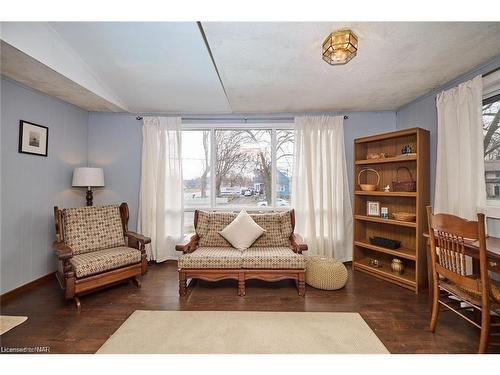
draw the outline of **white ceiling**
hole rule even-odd
[[[132,113],[222,113],[336,111],[394,110],[458,76],[500,55],[500,23],[241,23],[202,23],[210,47],[223,85],[220,81],[201,32],[195,22],[132,23],[92,22],[79,23],[66,22],[35,25],[6,25],[1,39],[87,90]],[[321,42],[332,30],[349,26],[359,37],[359,54],[345,66],[330,66],[321,59]],[[44,91],[48,81],[38,76],[30,80],[29,71],[23,71],[25,82],[33,82],[32,87]],[[94,111],[106,110],[106,103],[95,104]],[[35,35],[41,34],[42,26],[50,30],[43,39]],[[59,56],[67,56],[67,69]],[[82,63],[79,70],[70,65]]]
[[[79,23],[65,22],[49,24],[81,57],[107,87],[111,88],[131,112],[231,112],[228,103],[207,49],[195,22],[137,22],[133,23],[93,22]]]
[[[238,112],[275,112],[357,110],[393,110],[500,54],[500,23],[380,23],[203,23],[204,28],[229,97],[232,110]],[[348,26],[359,36],[359,48],[357,56],[344,66],[330,66],[321,59],[321,46],[324,38],[332,31]]]

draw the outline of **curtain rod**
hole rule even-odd
[[[485,77],[494,73],[499,70],[500,70],[500,66],[492,70],[487,73],[483,74],[482,77]]]
[[[263,118],[257,118],[259,117],[252,118],[245,117],[237,118],[233,118],[229,117],[227,118],[205,117],[206,118],[200,117],[181,117],[182,120],[191,121],[226,121],[235,120],[240,121],[242,120],[246,122],[248,120],[275,121],[293,121],[295,117],[283,117]],[[143,116],[137,116],[136,119],[137,121],[143,120]],[[349,119],[349,115],[345,115],[342,117],[346,120]]]

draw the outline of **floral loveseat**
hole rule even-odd
[[[196,233],[185,243],[176,246],[176,250],[184,252],[178,260],[179,284],[179,292],[181,296],[187,294],[187,279],[200,279],[210,281],[226,279],[238,280],[238,295],[245,296],[245,281],[251,279],[259,279],[269,281],[277,281],[285,279],[293,279],[296,283],[299,295],[303,296],[305,292],[305,260],[302,254],[307,248],[300,236],[294,233],[295,218],[293,210],[285,212],[251,214],[252,219],[265,230],[264,234],[255,241],[251,247],[245,250],[236,249],[223,237],[219,233],[236,218],[237,213],[223,212],[208,212],[196,210],[194,217],[194,225]]]

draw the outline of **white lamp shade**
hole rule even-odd
[[[104,177],[103,168],[98,168],[83,167],[79,168],[75,168],[73,173],[73,177],[72,186],[75,187],[100,187],[105,186],[104,181]]]

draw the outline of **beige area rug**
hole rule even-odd
[[[292,312],[237,312],[215,311],[146,311],[136,310],[104,344],[96,353],[103,354],[134,353],[186,354],[277,354],[296,353],[319,354],[361,354],[376,353],[385,354],[390,353],[358,313]]]
[[[18,325],[19,325],[28,319],[27,317],[23,316],[8,316],[0,315],[0,335],[4,334]]]

